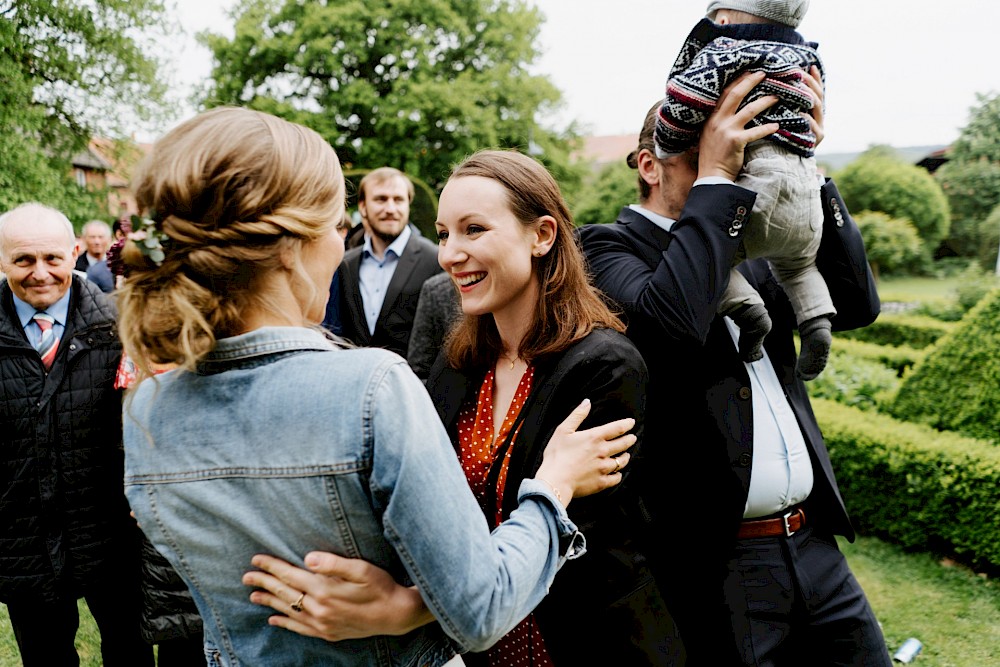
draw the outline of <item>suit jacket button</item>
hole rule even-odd
[[[741,387],[738,392],[739,397],[744,400],[750,399],[751,395],[751,391],[749,387]]]
[[[741,218],[745,217],[747,213],[747,209],[743,206],[739,206],[737,209],[737,216]]]
[[[752,460],[752,455],[747,452],[742,452],[739,457],[738,462],[741,467],[750,467]]]
[[[729,228],[728,232],[731,237],[736,237],[739,233],[739,229],[734,226],[733,226]]]

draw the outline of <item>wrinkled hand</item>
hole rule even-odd
[[[560,494],[564,504],[568,505],[570,499],[594,494],[619,484],[622,478],[621,470],[628,464],[631,455],[625,451],[636,442],[636,436],[628,432],[635,426],[635,420],[631,418],[622,419],[582,431],[576,431],[590,413],[591,405],[589,399],[582,402],[557,428],[547,444],[543,454],[543,462],[536,475],[536,479],[542,479],[552,485]]]
[[[745,145],[774,133],[780,127],[774,123],[747,128],[747,123],[778,101],[776,96],[765,96],[739,109],[740,105],[753,88],[765,77],[762,71],[743,75],[724,90],[715,109],[703,127],[699,146],[698,177],[719,176],[735,181],[743,165]]]
[[[809,122],[812,131],[816,138],[817,147],[824,137],[824,112],[823,108],[824,100],[824,94],[820,71],[818,67],[813,65],[808,72],[804,73],[803,77],[803,81],[809,88],[813,96],[813,107],[809,113],[805,115]]]
[[[269,555],[255,555],[251,564],[258,569],[245,573],[241,582],[259,589],[250,594],[250,602],[271,608],[281,614],[269,617],[268,623],[303,635],[334,641],[382,635],[401,635],[434,620],[415,587],[408,588],[400,585],[384,570],[363,560],[346,558],[325,552],[311,552],[305,556],[306,570]],[[301,593],[300,612],[293,609],[292,604],[300,600]]]

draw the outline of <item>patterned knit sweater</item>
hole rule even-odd
[[[816,139],[803,113],[812,109],[813,99],[802,74],[815,64],[824,78],[823,66],[816,49],[818,44],[805,42],[801,35],[790,27],[766,24],[739,24],[717,25],[705,18],[696,25],[687,38],[671,70],[666,88],[666,95],[658,114],[654,137],[659,154],[675,155],[697,145],[703,125],[713,110],[724,88],[745,72],[764,71],[768,76],[744,99],[744,105],[763,96],[776,95],[780,101],[752,120],[754,126],[778,121],[780,130],[767,138],[806,158],[813,155]]]

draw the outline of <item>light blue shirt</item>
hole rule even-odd
[[[68,315],[68,310],[71,294],[71,287],[59,300],[43,311],[39,311],[34,307],[12,294],[16,313],[23,328],[30,344],[35,348],[40,342],[42,331],[33,318],[36,312],[45,312],[55,320],[53,330],[56,336],[61,340],[63,336]]]
[[[385,299],[386,292],[396,269],[399,260],[412,234],[410,227],[406,225],[401,233],[387,248],[381,261],[375,256],[370,236],[366,234],[359,266],[359,286],[369,333],[374,335],[374,330]]]
[[[753,453],[750,483],[744,518],[760,517],[775,513],[805,500],[811,491],[813,483],[813,472],[809,455],[802,433],[766,350],[762,350],[764,355],[762,359],[751,363],[744,362],[751,386],[753,425]],[[639,213],[664,230],[669,232],[676,221],[648,210],[638,205],[630,205],[631,209]],[[739,327],[727,316],[724,320],[734,342],[738,347]],[[731,182],[717,177],[696,180],[695,186]]]

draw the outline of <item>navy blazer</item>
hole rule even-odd
[[[657,578],[683,628],[680,616],[721,612],[721,597],[709,599],[705,589],[721,591],[725,563],[733,549],[748,494],[753,452],[752,400],[749,377],[724,322],[716,312],[755,194],[736,185],[704,185],[692,189],[680,219],[668,233],[634,210],[623,208],[615,224],[585,226],[579,235],[596,286],[623,309],[629,336],[643,355],[650,372],[644,452],[647,495],[659,533],[671,542],[656,558]],[[803,382],[795,376],[794,317],[790,303],[764,260],[753,260],[738,267],[763,298],[774,325],[764,344],[804,435],[814,469],[814,486],[809,500],[810,522],[833,534],[855,537]],[[878,316],[880,305],[859,232],[832,181],[823,186],[824,232],[816,263],[828,285],[838,314],[832,320],[835,331],[866,326]]]
[[[410,335],[422,285],[426,279],[441,271],[437,258],[437,246],[414,230],[398,260],[398,264],[390,282],[373,333],[369,333],[359,285],[359,270],[363,245],[347,251],[337,272],[340,280],[340,299],[339,314],[343,337],[360,346],[386,348],[406,358]]]

